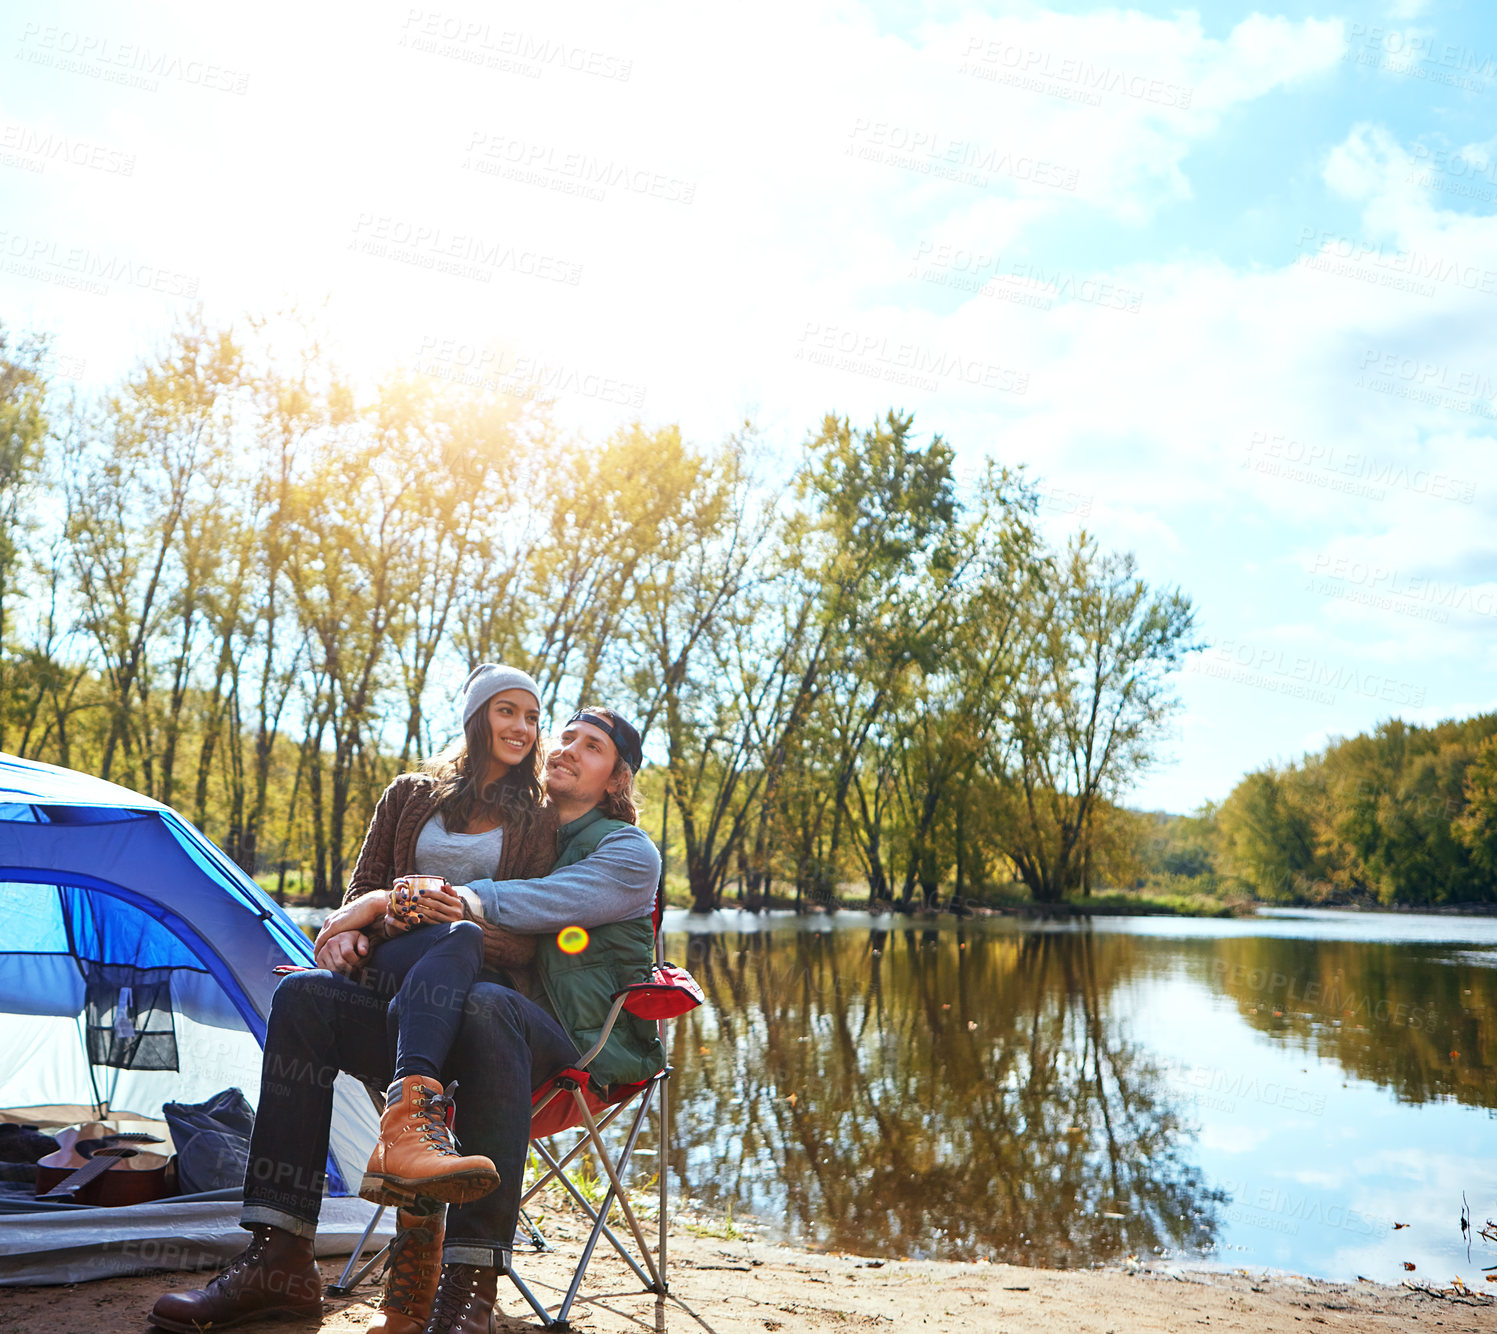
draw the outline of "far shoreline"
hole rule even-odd
[[[948,908],[870,909],[866,902],[797,907],[777,903],[757,907],[728,903],[708,914],[695,913],[685,904],[667,904],[666,912],[705,922],[718,913],[745,916],[756,921],[834,919],[845,916],[865,917],[873,929],[903,929],[919,925],[946,925],[997,918],[1039,922],[1078,921],[1094,918],[1163,917],[1203,920],[1241,920],[1301,912],[1330,913],[1348,916],[1426,916],[1475,919],[1497,917],[1497,903],[1467,903],[1434,905],[1270,902],[1238,899],[1205,901],[1185,906],[1124,892],[1099,893],[1092,902],[1070,900],[1052,904],[969,905],[958,912]],[[305,897],[295,897],[280,905],[301,929],[316,928],[333,909],[311,905]]]

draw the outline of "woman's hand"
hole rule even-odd
[[[321,967],[338,973],[351,974],[361,967],[369,951],[369,941],[359,929],[351,928],[320,936],[314,946],[314,960]]]
[[[423,923],[452,923],[464,920],[465,916],[463,899],[449,884],[438,889],[426,891],[415,903]]]

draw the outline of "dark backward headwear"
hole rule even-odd
[[[585,708],[576,712],[569,720],[569,725],[580,721],[585,722],[603,731],[613,740],[619,755],[634,773],[638,773],[643,761],[641,740],[635,728],[621,717],[615,715],[611,717],[593,709]]]

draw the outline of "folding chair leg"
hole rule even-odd
[[[607,1154],[596,1125],[579,1093],[578,1107],[601,1164],[609,1178],[611,1185],[598,1214],[567,1293],[558,1312],[557,1320],[565,1321],[600,1237],[606,1230],[606,1214],[615,1197],[629,1225],[643,1259],[650,1270],[651,1281],[645,1283],[646,1289],[660,1294],[662,1290],[661,1280],[650,1250],[628,1200],[619,1176]],[[647,1114],[652,1089],[647,1092],[620,1158],[626,1167]],[[631,1267],[638,1271],[631,1258]]]
[[[554,1320],[536,1297],[528,1286],[511,1267],[507,1275],[519,1291],[522,1297],[532,1309],[545,1328],[565,1330],[570,1327],[563,1321]]]
[[[531,1146],[542,1158],[549,1168],[523,1194],[521,1200],[522,1209],[554,1176],[566,1181],[560,1171],[590,1143],[586,1138],[582,1138],[558,1161],[539,1140],[533,1141]],[[598,1124],[600,1130],[604,1129],[628,1107],[625,1103],[610,1108]]]
[[[657,1170],[659,1190],[658,1223],[658,1250],[659,1292],[663,1297],[668,1291],[667,1268],[667,1217],[669,1162],[668,1157],[669,1135],[669,1078],[671,1071],[667,1066],[659,1082],[658,1131],[658,1147]]]
[[[584,1138],[559,1164],[540,1143],[536,1142],[533,1147],[553,1169],[548,1175],[554,1174],[579,1208],[595,1225],[599,1219],[599,1214],[564,1173],[558,1169],[589,1144]],[[651,1280],[630,1254],[625,1246],[605,1223],[601,1229],[621,1258],[633,1271],[644,1288],[651,1289]],[[611,1204],[613,1189],[611,1185],[604,1202],[605,1206]]]
[[[651,1290],[660,1292],[661,1279],[640,1226],[629,1203],[621,1181],[608,1156],[590,1112],[582,1102],[580,1109],[600,1160],[616,1193],[619,1205],[629,1225],[653,1280]],[[641,1108],[621,1156],[621,1162],[627,1164],[642,1126],[652,1088],[645,1096],[646,1102]]]
[[[370,1237],[382,1218],[386,1206],[379,1205],[355,1246],[345,1267],[336,1283],[329,1286],[327,1290],[332,1295],[346,1295],[359,1285],[385,1254],[389,1247],[389,1243],[385,1243],[355,1277],[349,1279]]]

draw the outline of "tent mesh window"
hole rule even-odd
[[[90,962],[85,965],[85,1019],[88,1056],[92,1064],[133,1070],[178,1071],[178,1053],[170,994],[170,969],[140,969],[129,965]]]

